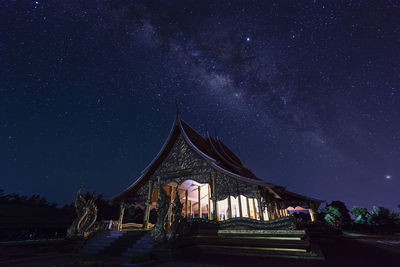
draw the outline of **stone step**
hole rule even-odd
[[[126,231],[104,231],[99,233],[86,243],[84,247],[82,248],[81,253],[92,254],[96,254],[102,251],[107,247],[126,233]]]
[[[132,252],[138,250],[145,250],[152,249],[152,246],[147,246],[149,247],[141,247],[131,248],[125,251],[128,252]]]
[[[151,249],[137,249],[139,250],[132,251],[128,251],[123,253],[122,255],[125,256],[129,256],[127,257],[134,255],[132,254],[141,253],[147,253],[151,251]]]
[[[139,239],[132,247],[127,249],[122,255],[125,256],[131,256],[136,253],[147,253],[151,251],[152,250],[154,241],[153,240],[150,235],[150,232],[148,232]]]

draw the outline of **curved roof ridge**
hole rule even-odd
[[[234,171],[241,171],[234,168],[238,168],[231,163],[222,155],[220,153],[215,147],[213,148],[212,140],[208,134],[207,140],[200,135],[192,128],[182,119],[179,119],[179,123],[181,131],[185,139],[195,151],[206,159],[213,162],[217,162],[217,159],[221,159],[225,161],[222,163],[229,165],[235,169]],[[185,127],[191,131],[191,135],[196,135],[196,138],[201,139],[201,142],[207,143],[208,139],[210,147],[203,147],[211,150],[207,153],[198,147],[196,145],[190,138],[188,134],[185,129]],[[249,179],[257,181],[264,181],[259,178],[246,168],[242,168],[251,174],[248,176],[244,176],[241,174],[236,173],[235,176],[242,177],[246,179]],[[226,173],[235,173],[223,167],[218,165],[218,167],[226,171]],[[211,156],[210,153],[216,153],[216,155]]]
[[[226,145],[225,144],[222,140],[218,139],[219,144],[222,148],[225,153],[232,161],[239,165],[244,166],[243,162],[240,159],[230,148]]]
[[[218,155],[220,159],[224,161],[224,163],[229,165],[231,167],[239,169],[241,168],[235,164],[228,159],[223,155],[221,153],[215,145],[214,142],[215,142],[212,137],[208,135],[207,139],[210,145],[210,146],[214,152]]]
[[[191,146],[194,150],[202,156],[211,161],[214,162],[217,160],[209,155],[208,155],[195,145],[191,139],[190,141],[190,139],[184,128],[182,124],[182,122],[186,124],[185,126],[190,128],[195,134],[197,132],[189,126],[186,122],[181,119],[179,121],[179,125],[182,133],[185,139]],[[198,134],[199,138],[200,137],[205,141],[203,137],[202,136]]]
[[[168,136],[166,140],[158,153],[153,159],[146,167],[146,168],[141,171],[141,175],[128,187],[121,193],[118,195],[112,198],[114,202],[114,200],[122,196],[137,185],[140,181],[141,182],[148,173],[150,169],[160,157],[167,148],[167,146],[171,141],[174,137],[174,133],[179,121],[180,117],[179,113],[177,113],[173,124],[171,128]],[[171,149],[172,147],[168,148]]]
[[[210,136],[208,136],[209,142],[212,147],[218,154],[223,161],[224,159],[224,163],[229,165],[231,167],[242,176],[245,177],[249,177],[249,178],[262,181],[262,179],[258,178],[251,170],[247,168],[242,164],[240,165],[231,159],[224,149],[224,146],[227,147],[222,141],[218,139],[214,139]],[[215,146],[218,145],[218,147]]]
[[[217,141],[218,147],[219,147],[221,152],[222,152],[224,157],[228,160],[234,165],[238,168],[240,169],[245,168],[242,163],[239,163],[233,160],[227,153],[224,148],[222,144],[222,141],[219,139],[215,140]]]
[[[235,170],[230,170],[222,166],[218,165],[218,159],[227,160],[216,148],[212,148],[212,141],[210,137],[206,139],[198,133],[180,117],[179,113],[177,112],[175,119],[168,136],[166,140],[158,153],[142,172],[140,176],[131,185],[118,195],[112,198],[113,201],[118,201],[127,197],[127,194],[139,186],[142,186],[156,171],[159,166],[165,159],[175,143],[180,132],[186,141],[193,149],[193,150],[206,160],[212,167],[232,177],[242,181],[247,182],[266,187],[273,192],[271,188],[277,186],[272,184],[268,183],[257,177],[249,170],[243,166],[243,170],[247,170],[251,176],[249,177],[246,172],[243,174],[241,170],[237,170],[237,166],[230,166]],[[279,198],[281,198],[275,192],[273,193]],[[229,165],[234,165],[228,161]],[[220,155],[215,154],[216,152]]]

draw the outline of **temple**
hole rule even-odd
[[[203,137],[186,123],[177,111],[176,116],[168,137],[160,151],[133,184],[112,200],[121,203],[121,209],[119,221],[119,226],[121,230],[125,205],[140,205],[145,209],[142,227],[148,229],[153,226],[149,221],[150,211],[156,208],[158,192],[161,187],[166,191],[171,203],[178,197],[182,205],[182,216],[189,220],[215,222],[257,222],[267,228],[276,221],[283,222],[282,218],[290,217],[289,209],[308,209],[312,221],[316,220],[315,212],[323,201],[287,191],[285,187],[266,182],[244,166],[243,162],[217,137],[211,137],[207,131]],[[167,217],[167,226],[171,225],[173,214],[170,207]]]

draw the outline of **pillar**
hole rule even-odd
[[[258,212],[260,215],[260,221],[264,221],[264,212],[262,207],[261,206],[261,192],[258,192],[257,196]]]
[[[189,201],[189,214],[190,214],[189,218],[192,218],[193,209],[192,205],[192,201]]]
[[[243,217],[242,206],[241,197],[239,193],[238,197],[239,209],[239,214],[241,218]]]
[[[122,225],[124,213],[125,207],[125,203],[121,203],[120,208],[120,213],[118,225],[118,231],[121,231],[122,229]]]
[[[211,220],[211,201],[210,197],[211,199],[210,191],[210,187],[211,186],[207,185],[208,191],[208,220]]]
[[[309,209],[309,211],[311,219],[312,222],[316,221],[316,217],[314,211],[311,209]]]
[[[152,181],[150,180],[148,184],[148,193],[147,197],[146,206],[144,214],[143,227],[144,229],[148,229],[148,225],[150,212],[151,203],[152,199],[151,200],[152,190]]]
[[[270,214],[269,216],[267,205],[265,207],[264,216],[264,220],[269,221],[270,219]]]
[[[247,196],[246,198],[247,206],[247,210],[248,218],[252,218],[251,217],[250,210],[251,212],[250,207],[249,199]]]
[[[174,190],[173,186],[170,186],[170,203],[168,213],[168,226],[172,225],[171,224],[172,216],[172,207],[171,203],[173,202],[173,188]]]
[[[275,219],[276,219],[280,218],[278,208],[278,204],[275,200],[274,202],[274,209]]]
[[[232,211],[231,200],[231,196],[228,196],[228,219],[231,219],[232,217]]]
[[[309,211],[311,219],[312,222],[316,221],[317,217],[315,213],[316,208],[314,204],[312,203],[309,204],[310,208]]]
[[[188,218],[188,190],[185,190],[185,217]]]
[[[261,204],[261,200],[258,196],[257,201],[257,202],[259,210],[260,220],[263,221],[264,221],[264,215],[263,210]]]
[[[219,221],[219,216],[218,205],[217,201],[215,187],[216,189],[215,173],[213,170],[211,173],[212,187],[212,191],[213,209],[213,218],[215,221]]]
[[[201,187],[202,186],[198,186],[198,217],[201,218],[201,189],[200,191]]]
[[[252,199],[253,205],[254,215],[254,219],[258,220],[257,219],[257,213],[256,209],[255,198]]]

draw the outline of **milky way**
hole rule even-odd
[[[104,193],[106,197],[112,197],[131,184],[157,153],[168,134],[173,120],[177,101],[183,119],[201,133],[207,128],[229,145],[258,176],[296,192],[326,200],[343,200],[349,205],[383,205],[393,208],[400,204],[400,136],[400,5],[395,1],[102,1],[39,1],[1,1],[0,6],[0,167],[1,186],[9,193],[30,194],[39,193],[51,200],[62,204],[73,200],[75,191],[81,183],[88,190]]]

